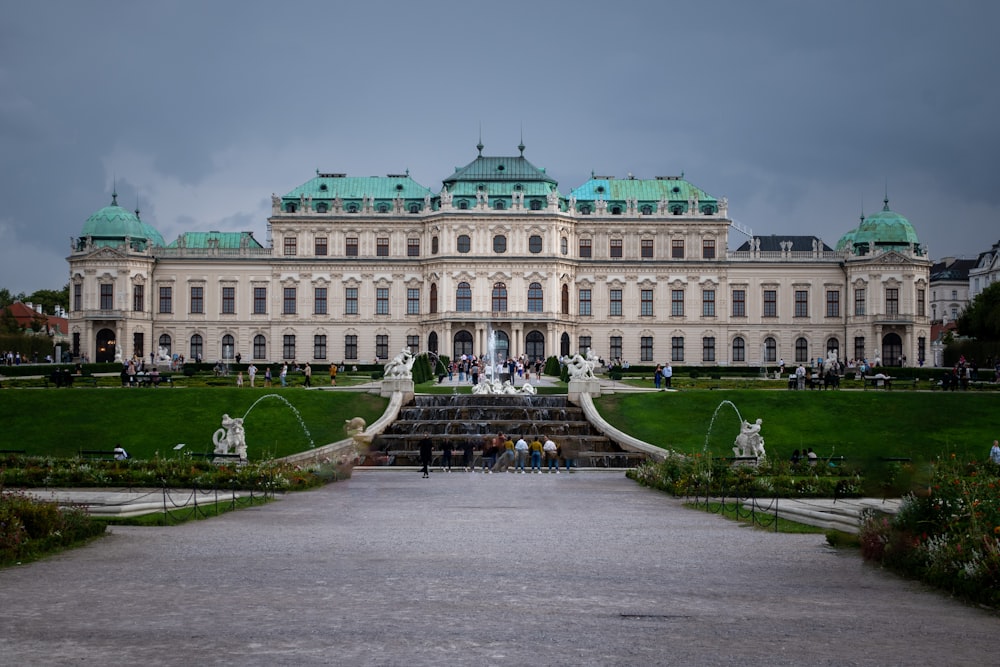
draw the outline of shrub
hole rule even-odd
[[[84,510],[77,508],[60,509],[55,503],[34,500],[20,492],[0,492],[0,564],[8,564],[40,556],[48,552],[71,546],[102,534],[106,528],[105,524],[93,520]]]

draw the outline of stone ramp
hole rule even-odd
[[[24,493],[29,496],[43,501],[54,502],[62,506],[82,507],[94,516],[124,518],[164,512],[189,507],[219,503],[228,503],[249,494],[249,492],[226,490],[160,489],[149,488],[143,489],[27,489]]]
[[[859,498],[837,499],[811,498],[796,499],[778,498],[766,498],[743,502],[744,509],[772,514],[776,512],[778,517],[803,524],[855,534],[859,532],[861,514],[867,509],[887,514],[896,514],[902,501],[897,499]]]

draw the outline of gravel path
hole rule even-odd
[[[857,554],[827,548],[823,535],[778,535],[684,508],[678,501],[636,485],[617,472],[544,475],[434,473],[426,481],[416,472],[364,471],[348,481],[213,519],[164,528],[117,527],[93,545],[32,564],[0,570],[0,663],[14,665],[430,665],[453,664],[568,665],[950,665],[995,663],[1000,618],[861,563]]]

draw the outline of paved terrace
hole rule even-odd
[[[1000,627],[998,617],[862,563],[855,551],[839,552],[827,547],[823,536],[774,534],[682,507],[679,501],[634,484],[618,472],[536,475],[434,473],[426,481],[416,472],[358,471],[353,479],[212,519],[170,527],[115,527],[108,538],[43,561],[0,571],[0,604],[4,611],[0,643],[4,665],[476,665],[924,665],[993,664]]]

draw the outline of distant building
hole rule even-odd
[[[930,280],[931,296],[930,305],[932,322],[949,323],[955,321],[970,301],[970,270],[977,265],[977,259],[957,259],[953,257],[947,257],[933,264],[930,271]]]
[[[249,232],[189,232],[167,245],[157,231],[115,201],[88,218],[69,255],[72,350],[100,361],[113,361],[116,353],[146,357],[159,348],[188,358],[253,360],[259,364],[294,360],[318,363],[386,360],[404,347],[453,357],[484,353],[492,333],[500,353],[533,359],[590,349],[602,357],[644,364],[774,366],[779,358],[806,362],[835,350],[841,358],[880,358],[884,364],[914,363],[927,357],[930,328],[927,294],[931,264],[910,223],[887,205],[830,247],[819,238],[792,234],[754,237],[730,252],[728,204],[677,175],[643,179],[596,176],[563,195],[550,175],[520,155],[484,157],[481,144],[474,160],[445,178],[438,192],[418,184],[407,173],[355,178],[342,173],[320,173],[285,195],[274,195],[264,245]]]
[[[974,266],[969,271],[969,296],[970,300],[974,298],[993,283],[1000,281],[1000,241],[988,251],[981,253]]]

